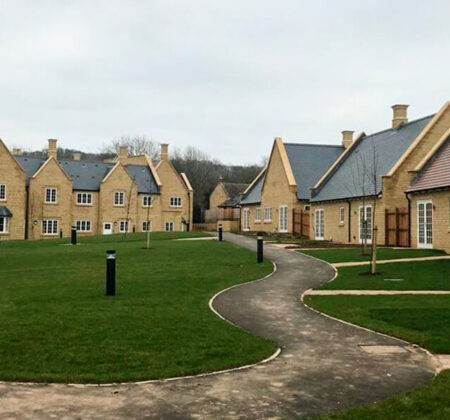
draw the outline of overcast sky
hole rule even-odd
[[[384,1],[216,0],[78,1],[0,0],[0,136],[9,147],[18,146],[28,149],[45,147],[47,138],[58,138],[60,146],[97,152],[102,144],[122,135],[145,135],[159,142],[168,142],[173,147],[195,146],[226,163],[258,162],[269,153],[274,137],[281,136],[285,141],[340,144],[341,130],[348,129],[369,133],[390,127],[391,104],[410,103],[409,116],[413,119],[433,113],[450,97],[450,1]]]

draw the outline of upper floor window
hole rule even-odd
[[[269,222],[271,221],[272,217],[272,208],[270,207],[265,207],[264,210],[264,221]]]
[[[255,222],[260,222],[261,220],[261,208],[259,207],[258,206],[255,210]]]
[[[58,233],[58,224],[59,224],[58,220],[42,220],[42,234],[47,235],[57,235]]]
[[[124,206],[124,192],[118,191],[116,191],[114,197],[114,205],[117,206]]]
[[[55,188],[46,188],[45,191],[45,203],[56,203],[57,201],[57,189]]]
[[[170,197],[170,206],[173,207],[180,207],[182,206],[182,202],[181,197]]]
[[[339,210],[339,224],[344,224],[345,216],[345,211],[344,207],[340,207]]]
[[[77,193],[77,204],[80,205],[91,205],[92,203],[92,194],[90,193]]]
[[[142,203],[143,207],[152,207],[153,201],[153,197],[152,197],[149,195],[144,195],[142,198]]]
[[[6,200],[7,196],[7,188],[5,184],[0,184],[0,200]]]

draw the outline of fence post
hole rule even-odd
[[[399,247],[399,210],[396,206],[395,211],[395,238],[396,243],[395,246]]]
[[[106,274],[106,296],[115,296],[116,269],[116,250],[107,250],[106,263],[107,267]]]
[[[385,209],[385,246],[389,246],[390,245],[389,230],[389,216],[388,209]]]
[[[263,232],[258,232],[257,241],[257,261],[258,263],[262,263],[263,261]]]

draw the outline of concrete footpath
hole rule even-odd
[[[361,405],[405,391],[422,384],[434,376],[434,367],[427,353],[409,346],[403,341],[390,338],[348,325],[323,316],[305,307],[300,300],[300,294],[327,281],[334,276],[334,270],[327,264],[301,254],[265,245],[265,255],[277,264],[277,272],[267,279],[233,288],[218,296],[212,305],[220,314],[243,328],[276,341],[282,349],[281,355],[271,362],[243,370],[210,376],[144,384],[130,384],[105,387],[0,383],[0,418],[116,419],[129,418],[158,418],[169,419],[204,418],[208,419],[229,418],[249,419],[302,417]],[[255,250],[256,240],[226,233],[226,240]],[[375,346],[403,347],[402,351],[376,354],[365,351],[364,346]]]

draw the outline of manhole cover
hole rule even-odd
[[[360,345],[360,348],[366,352],[370,354],[380,355],[404,353],[408,351],[404,348],[404,347],[392,345]]]

